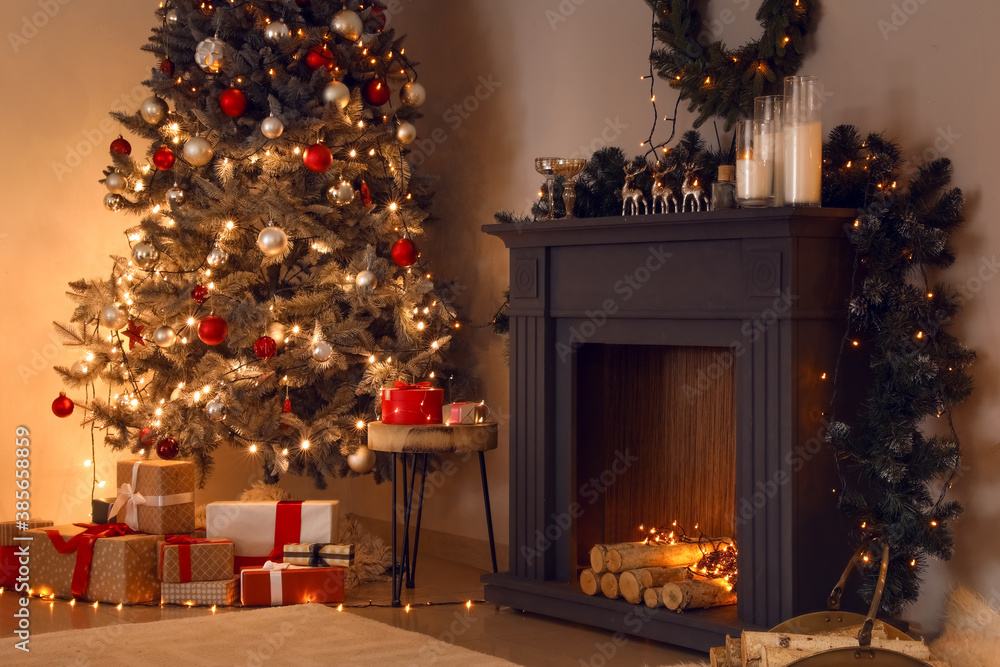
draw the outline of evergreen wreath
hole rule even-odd
[[[752,117],[754,97],[782,93],[784,77],[793,75],[801,66],[806,38],[812,27],[817,0],[764,0],[756,15],[764,30],[760,39],[750,41],[734,50],[728,50],[722,41],[709,41],[704,37],[711,34],[703,26],[696,0],[644,0],[654,12],[654,36],[665,48],[653,50],[649,59],[659,75],[680,92],[680,99],[690,100],[689,110],[699,112],[693,127],[699,127],[712,116],[725,119],[727,131],[738,119]]]

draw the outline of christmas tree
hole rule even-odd
[[[351,0],[242,0],[207,2],[169,0],[156,12],[159,22],[144,49],[157,58],[147,85],[152,92],[136,114],[112,113],[124,128],[147,144],[135,152],[124,137],[110,144],[112,164],[105,172],[106,208],[135,217],[107,277],[70,283],[76,307],[70,323],[57,326],[69,345],[79,348],[79,362],[58,370],[92,428],[103,430],[105,443],[116,450],[190,457],[204,476],[211,472],[214,449],[226,443],[256,453],[270,482],[285,471],[308,475],[322,488],[327,477],[375,469],[376,480],[389,475],[390,459],[377,461],[366,448],[366,424],[379,416],[378,390],[389,383],[431,379],[457,322],[454,309],[421,264],[413,238],[421,234],[429,203],[428,182],[412,174],[405,156],[425,93],[398,37],[387,26],[383,4]],[[52,407],[62,417],[74,406],[61,396]]]

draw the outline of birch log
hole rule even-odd
[[[731,667],[742,667],[744,663],[742,659],[742,650],[741,648],[742,642],[740,638],[734,638],[727,635],[725,643],[726,654],[728,665]]]
[[[579,580],[582,591],[586,594],[590,596],[596,595],[599,589],[599,585],[598,576],[590,569],[584,569],[580,575]]]
[[[689,565],[698,561],[704,556],[698,543],[658,544],[626,543],[627,544],[608,545],[603,562],[609,571],[619,573],[625,570],[652,567],[661,567],[672,568]]]
[[[590,557],[591,567],[597,575],[608,571],[607,562],[607,555],[608,551],[622,547],[629,547],[644,544],[641,542],[634,542],[630,543],[597,544],[590,550]]]
[[[626,571],[621,573],[619,579],[620,594],[627,601],[633,604],[641,604],[644,600],[644,594],[647,589],[662,587],[665,583],[688,580],[692,578],[691,572],[686,568],[646,568]]]
[[[608,572],[602,575],[600,583],[601,591],[607,598],[612,599],[618,598],[620,594],[618,575]]]
[[[855,648],[859,645],[856,637],[823,636],[760,632],[743,632],[741,645],[743,665],[754,664],[750,661],[762,661],[762,648],[791,649],[805,651],[801,657],[837,648]],[[931,658],[929,650],[924,641],[873,638],[871,644],[873,648],[895,651],[911,657],[926,661]]]
[[[707,608],[735,604],[737,598],[730,584],[724,579],[698,580],[667,583],[662,587],[662,597],[664,606],[675,611],[682,611],[689,608]]]
[[[653,588],[647,588],[643,594],[643,600],[646,606],[650,608],[663,607],[662,594],[662,587],[655,587]]]
[[[725,647],[716,647],[710,649],[710,661],[711,667],[730,667]]]

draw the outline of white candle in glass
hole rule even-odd
[[[784,135],[784,129],[780,128],[775,131],[774,136],[773,185],[773,201],[772,205],[778,207],[785,205],[784,184],[784,156],[785,152]]]
[[[772,166],[769,161],[762,159],[754,159],[746,154],[736,161],[736,176],[737,196],[738,200],[758,200],[770,198],[772,189]]]
[[[785,126],[784,200],[792,205],[819,205],[821,197],[822,147],[822,137],[821,122],[812,122]]]

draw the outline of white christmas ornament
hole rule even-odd
[[[206,404],[206,411],[209,417],[212,421],[219,422],[225,419],[227,410],[224,402],[220,399],[217,398]]]
[[[362,474],[369,472],[375,466],[376,460],[376,456],[374,452],[364,445],[359,445],[356,451],[347,456],[348,465],[353,471]]]
[[[331,29],[337,34],[352,42],[357,41],[360,37],[363,31],[363,22],[361,18],[357,13],[345,9],[336,13],[331,20]]]
[[[275,139],[281,136],[284,130],[283,122],[278,118],[272,115],[264,119],[261,123],[261,131],[264,136],[271,139]]]
[[[166,194],[168,204],[179,205],[183,204],[185,197],[185,191],[176,185],[167,190]]]
[[[140,114],[144,121],[152,125],[159,124],[166,117],[168,110],[167,102],[155,95],[144,100],[140,106]]]
[[[287,25],[281,21],[275,21],[268,24],[264,31],[265,39],[272,42],[279,42],[289,37],[291,32]]]
[[[189,139],[185,144],[183,150],[183,155],[186,160],[194,166],[202,166],[211,161],[214,155],[214,151],[210,143],[202,137],[195,136]]]
[[[410,144],[416,139],[417,133],[415,126],[413,124],[404,121],[400,123],[397,129],[397,139],[404,144]]]
[[[108,304],[102,308],[99,317],[101,325],[112,330],[117,330],[122,328],[127,322],[127,315],[117,306],[113,304]]]
[[[117,195],[123,194],[128,189],[128,182],[125,176],[117,172],[111,172],[106,178],[105,184],[110,193]]]
[[[257,243],[260,250],[266,255],[275,255],[283,253],[286,249],[288,245],[288,241],[287,236],[283,230],[275,226],[269,226],[262,229],[258,236]]]
[[[225,46],[225,42],[217,37],[210,37],[198,43],[195,53],[195,61],[202,69],[210,73],[217,73],[221,70],[223,62],[223,53]]]
[[[403,86],[399,93],[400,99],[404,104],[416,107],[423,105],[426,100],[426,92],[424,87],[420,84],[416,82],[409,82]]]
[[[160,347],[165,348],[173,346],[176,341],[176,331],[168,325],[164,325],[159,327],[153,332],[152,339],[154,343]]]
[[[151,269],[159,261],[160,254],[156,248],[147,242],[138,242],[132,249],[132,258],[136,265],[145,270]]]
[[[328,361],[332,356],[334,351],[332,345],[326,341],[317,341],[311,348],[310,352],[313,359],[320,363]]]
[[[77,360],[70,368],[70,373],[73,377],[77,378],[81,378],[85,376],[89,369],[85,361],[81,360]]]
[[[378,280],[376,274],[368,269],[363,271],[359,272],[356,278],[356,284],[358,288],[364,291],[372,291],[378,286]]]
[[[206,263],[212,268],[217,268],[224,265],[228,260],[229,256],[228,253],[221,248],[217,246],[211,250],[206,259]]]
[[[355,196],[355,191],[349,183],[343,181],[338,185],[332,186],[327,193],[328,199],[335,207],[341,207],[351,203]]]
[[[104,205],[109,211],[116,212],[121,210],[124,204],[124,200],[122,196],[118,194],[109,193],[103,198]]]
[[[324,101],[329,104],[335,104],[338,108],[342,110],[346,108],[350,102],[351,98],[351,93],[349,88],[344,84],[338,81],[333,81],[328,83],[323,92]]]

